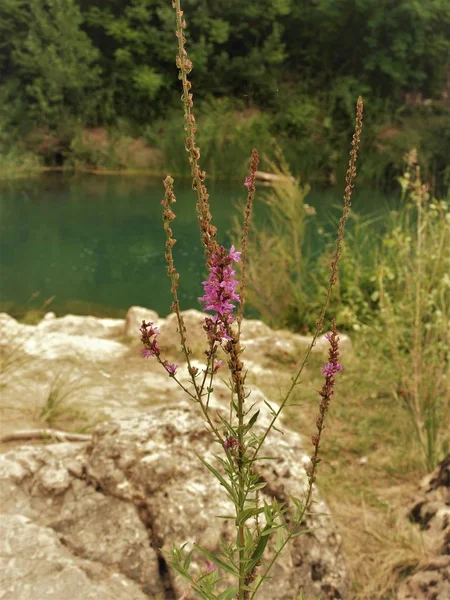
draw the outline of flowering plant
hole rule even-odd
[[[320,461],[319,452],[325,417],[334,391],[335,375],[343,368],[339,362],[339,338],[335,321],[327,337],[330,346],[328,360],[322,371],[325,379],[320,395],[319,414],[316,423],[317,432],[312,438],[313,453],[307,469],[308,484],[304,499],[291,498],[291,507],[274,500],[260,504],[259,492],[267,484],[256,474],[255,463],[262,460],[261,449],[296,387],[310,353],[323,327],[331,292],[336,282],[343,235],[350,208],[362,122],[363,100],[358,98],[355,130],[346,181],[343,213],[339,227],[334,254],[331,261],[328,289],[310,346],[292,378],[289,389],[277,409],[267,404],[270,412],[268,425],[255,428],[260,412],[247,404],[249,392],[246,386],[240,339],[245,300],[248,240],[259,158],[257,150],[253,150],[249,174],[244,184],[247,189],[247,197],[240,251],[219,245],[216,239],[216,229],[213,225],[204,173],[199,166],[200,151],[196,144],[196,124],[192,113],[193,101],[188,76],[193,66],[186,52],[184,30],[186,26],[179,0],[174,0],[177,26],[178,52],[176,60],[183,89],[184,118],[186,134],[185,143],[189,158],[194,189],[197,193],[197,213],[209,277],[203,282],[204,294],[199,298],[204,310],[213,313],[206,317],[203,325],[207,342],[205,367],[201,370],[193,364],[178,296],[178,275],[174,263],[172,250],[175,243],[171,226],[175,216],[172,207],[175,202],[173,179],[169,176],[164,180],[163,219],[166,236],[166,256],[173,298],[172,309],[177,317],[181,346],[187,365],[189,384],[185,384],[178,375],[179,366],[163,359],[158,342],[158,330],[153,323],[143,322],[140,329],[143,346],[142,354],[144,358],[154,357],[175,381],[198,406],[207,426],[222,450],[222,456],[215,455],[219,468],[201,457],[203,464],[216,477],[235,507],[235,513],[231,518],[235,527],[235,541],[231,543],[222,540],[222,552],[215,554],[197,544],[192,549],[174,547],[171,557],[171,566],[189,581],[190,587],[203,600],[253,600],[282,550],[290,540],[304,533],[303,519],[311,505],[317,468]],[[210,407],[214,377],[224,364],[218,353],[224,353],[230,375],[229,385],[231,393],[228,417]],[[208,562],[205,573],[198,577],[191,575],[189,567],[194,549],[202,554]],[[227,573],[234,582],[228,588],[220,575]],[[235,262],[241,265],[240,281],[236,279]],[[265,552],[271,548],[270,559],[265,560]]]

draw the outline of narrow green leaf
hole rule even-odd
[[[289,498],[296,507],[302,509],[304,508],[304,502],[297,498],[291,495],[289,495]]]
[[[269,540],[269,535],[261,535],[257,545],[249,563],[246,567],[246,572],[251,572],[258,562],[262,556]]]
[[[273,416],[277,415],[276,414],[276,412],[268,402],[264,399],[264,403],[266,404],[270,411]]]
[[[266,502],[264,499],[264,512],[267,523],[271,525],[271,524],[273,521],[272,513],[271,508]]]
[[[254,516],[263,512],[264,512],[264,508],[262,507],[258,507],[260,508],[252,508],[246,509],[239,513],[236,518],[237,524],[239,526],[243,525],[247,520],[253,516]]]
[[[261,536],[265,536],[269,535],[274,532],[283,527],[284,527],[284,523],[279,525],[268,528],[265,528],[261,534]]]
[[[211,465],[201,457],[202,456],[197,455],[198,457],[201,461],[215,476],[219,481],[223,487],[227,490],[231,497],[234,498],[234,493],[231,487],[221,474]]]
[[[170,563],[171,567],[185,578],[192,583],[194,582],[193,578],[183,569],[176,564],[171,562]]]
[[[217,598],[217,600],[233,600],[233,599],[239,591],[238,588],[229,588],[220,594]]]
[[[262,489],[267,486],[267,482],[261,482],[263,483],[259,483],[251,485],[250,490],[252,491],[256,491]]]
[[[310,529],[302,530],[298,532],[290,534],[291,536],[291,538],[299,537],[299,536],[314,532],[315,531],[319,528],[316,528],[318,527]]]
[[[249,409],[244,412],[245,416],[249,414],[256,404],[256,402],[255,402],[248,408]],[[247,398],[250,394],[247,394],[246,397]]]
[[[278,458],[279,457],[271,456],[261,456],[263,457],[258,456],[256,457],[248,460],[248,463],[251,463],[264,460],[277,460]]]
[[[219,414],[217,415],[224,425],[225,429],[231,433],[232,434],[236,434],[236,432],[234,428],[232,426],[222,415]]]
[[[189,551],[185,558],[183,568],[187,571],[189,568],[191,560],[192,553],[192,549],[191,551]]]
[[[276,431],[283,435],[285,435],[283,431],[278,428],[274,425],[271,427]]]
[[[276,553],[280,552],[284,544],[285,539],[284,538],[283,531],[282,529],[278,529],[276,537],[275,548]]]
[[[195,545],[195,548],[200,551],[203,555],[220,568],[237,577],[239,577],[239,573],[235,568],[230,565],[226,563],[204,548],[198,545]]]
[[[255,423],[258,418],[259,414],[260,414],[260,410],[258,409],[253,415],[250,420],[247,426],[249,430],[250,430]]]

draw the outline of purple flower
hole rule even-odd
[[[330,341],[331,339],[332,334],[333,333],[329,332],[324,335],[324,336],[326,340]]]
[[[139,330],[141,333],[143,338],[150,338],[150,337],[159,335],[159,331],[157,327],[151,322],[146,323],[144,319],[141,326]]]
[[[141,341],[145,347],[141,351],[141,353],[144,358],[148,358],[151,356],[159,356],[160,350],[157,339],[159,332],[158,328],[151,322],[146,323],[144,319],[140,328],[141,336]]]
[[[225,449],[230,450],[232,450],[239,445],[239,441],[236,438],[232,436],[228,436],[225,440],[223,444]]]
[[[174,376],[178,367],[178,365],[176,364],[171,364],[168,363],[164,364],[164,367],[169,374],[170,376]]]
[[[245,180],[244,185],[245,187],[249,188],[251,184],[251,176],[247,176]]]
[[[208,560],[206,563],[206,571],[207,573],[211,573],[217,570],[217,565],[214,563]]]
[[[205,328],[210,338],[214,337],[219,341],[223,338],[230,340],[230,336],[227,332],[227,327],[234,321],[233,312],[235,308],[234,302],[240,302],[240,296],[236,293],[236,289],[238,282],[235,278],[235,272],[232,266],[232,262],[239,262],[241,253],[235,250],[233,245],[229,251],[223,246],[219,246],[210,258],[208,262],[209,274],[208,280],[202,282],[204,289],[204,295],[198,299],[203,305],[204,310],[211,311],[215,311],[215,315],[206,319]]]
[[[219,359],[220,360],[216,360],[214,367],[214,372],[216,372],[222,367],[223,363],[223,361]]]
[[[322,371],[323,375],[326,377],[331,377],[335,375],[338,371],[342,371],[343,369],[342,365],[339,363],[334,364],[332,363],[328,363],[323,366]]]
[[[241,253],[240,251],[236,251],[234,245],[232,245],[230,249],[229,257],[232,261],[237,262],[239,262],[241,257]]]

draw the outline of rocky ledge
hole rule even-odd
[[[36,326],[22,325],[7,315],[0,315],[1,347],[4,359],[2,404],[5,431],[36,426],[40,420],[51,426],[51,419],[64,420],[73,428],[75,423],[98,422],[87,442],[34,444],[19,447],[3,444],[0,465],[2,600],[46,598],[50,600],[107,599],[125,600],[194,598],[187,593],[186,583],[168,566],[167,555],[173,545],[196,542],[215,552],[221,535],[227,540],[232,534],[230,522],[215,516],[230,514],[231,508],[220,486],[196,456],[211,457],[216,448],[193,403],[187,402],[182,392],[154,361],[143,362],[138,355],[138,329],[143,319],[155,321],[160,328],[160,346],[171,359],[181,361],[174,316],[161,320],[155,312],[134,306],[124,320],[71,316],[57,318],[50,313]],[[304,522],[306,534],[294,539],[272,573],[273,579],[261,588],[260,600],[289,600],[303,588],[307,597],[347,598],[348,584],[339,535],[325,504],[316,490],[314,507]],[[261,410],[259,427],[268,422],[268,410],[262,393],[258,387],[258,378],[283,365],[297,362],[310,339],[287,332],[274,332],[260,321],[243,322],[243,344],[247,349],[251,399]],[[289,495],[302,498],[307,483],[303,465],[308,459],[301,435],[285,429],[285,436],[273,430],[267,441],[266,453],[275,459],[261,462],[257,471],[267,484],[260,495],[290,503]],[[185,317],[194,358],[200,366],[204,348],[203,313],[187,310]],[[224,381],[216,381],[210,407],[219,415],[229,394]],[[198,555],[192,565],[195,574],[203,573],[207,566]],[[325,356],[327,343],[321,337],[313,351]],[[341,346],[344,352],[350,349],[350,341],[344,335]]]

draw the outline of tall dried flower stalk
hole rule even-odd
[[[341,257],[342,247],[346,223],[351,209],[351,202],[354,185],[354,181],[357,175],[356,166],[360,143],[362,129],[363,115],[363,100],[360,95],[357,101],[356,110],[355,127],[353,137],[348,168],[346,174],[346,185],[344,193],[344,206],[342,215],[340,219],[335,246],[335,250],[330,263],[330,271],[329,284],[321,313],[317,322],[317,335],[322,331],[324,319],[328,308],[332,290],[337,281],[338,275],[338,264]]]
[[[338,265],[341,255],[341,248],[345,230],[345,226],[350,212],[353,187],[356,176],[356,164],[359,148],[362,129],[363,111],[363,101],[360,95],[357,102],[356,111],[355,128],[352,140],[352,147],[350,153],[350,158],[346,176],[346,185],[344,193],[344,204],[342,216],[341,215],[336,241],[336,247],[330,263],[330,274],[326,294],[320,315],[317,321],[315,331],[312,340],[296,373],[292,378],[292,382],[278,410],[274,412],[271,424],[266,433],[261,440],[255,451],[255,456],[257,455],[268,434],[278,419],[282,411],[288,402],[295,388],[298,384],[299,380],[307,361],[319,335],[322,331],[325,317],[333,290],[337,281],[338,271]]]
[[[320,397],[319,412],[316,422],[317,433],[311,437],[311,441],[314,448],[313,454],[307,467],[306,471],[308,478],[308,485],[303,503],[293,497],[291,499],[296,509],[296,513],[292,520],[294,524],[289,527],[289,522],[286,528],[287,534],[282,543],[267,566],[264,573],[256,585],[249,600],[254,598],[260,586],[267,577],[274,564],[286,545],[304,529],[303,521],[306,514],[309,509],[313,499],[313,494],[316,471],[320,460],[319,454],[321,438],[325,425],[325,418],[329,408],[332,397],[334,393],[335,379],[335,374],[342,370],[342,366],[339,362],[339,338],[335,320],[333,318],[331,332],[325,335],[330,345],[329,349],[328,362],[323,366],[322,373],[325,377],[325,381],[320,391],[318,392]]]
[[[184,107],[184,115],[186,135],[185,140],[186,150],[189,154],[189,159],[193,181],[192,185],[198,196],[197,212],[201,230],[201,237],[203,245],[208,256],[212,254],[217,246],[216,239],[217,228],[211,224],[212,218],[209,203],[209,196],[205,183],[206,174],[199,166],[200,150],[196,143],[196,127],[195,118],[192,113],[193,101],[193,96],[191,92],[191,85],[188,76],[192,69],[192,63],[187,54],[185,47],[186,39],[184,33],[186,24],[180,4],[180,0],[174,0],[172,5],[176,13],[176,34],[178,41],[178,54],[176,58],[176,63],[179,70],[179,79],[181,80],[183,89],[182,100]]]
[[[245,185],[248,189],[247,200],[244,216],[244,222],[241,240],[241,272],[240,295],[240,302],[237,319],[239,334],[241,329],[241,324],[243,316],[246,297],[247,271],[247,265],[248,243],[253,206],[256,189],[255,183],[256,173],[258,169],[259,161],[259,154],[257,149],[253,149],[252,154],[250,170],[250,174],[245,181]]]

